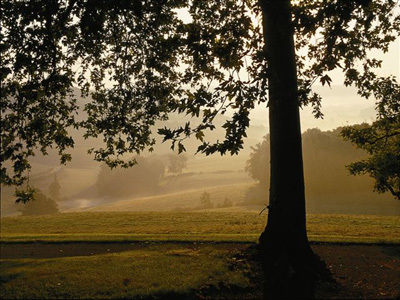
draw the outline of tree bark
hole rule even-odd
[[[290,0],[259,0],[263,15],[263,25],[269,74],[268,84],[269,94],[269,112],[271,165],[269,210],[267,226],[260,237],[259,243],[264,261],[266,280],[266,286],[265,297],[274,299],[278,297],[312,297],[314,284],[317,277],[314,270],[315,258],[308,241],[306,227],[305,193],[303,167],[299,106],[297,91],[297,77],[294,42],[294,31],[291,20],[291,9]]]

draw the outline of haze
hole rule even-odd
[[[268,112],[265,105],[260,105],[251,112],[251,124],[243,151],[237,156],[214,156],[193,155],[198,144],[192,139],[186,143],[188,151],[185,155],[188,161],[180,174],[168,172],[173,154],[169,144],[158,144],[153,154],[145,153],[141,166],[134,167],[135,170],[118,170],[110,171],[86,154],[87,150],[99,141],[85,141],[75,132],[76,146],[72,151],[73,161],[66,166],[59,166],[57,156],[53,153],[45,157],[34,157],[33,168],[30,178],[31,184],[49,196],[49,187],[56,180],[60,184],[58,204],[60,211],[66,212],[75,211],[165,211],[177,210],[194,211],[206,210],[229,211],[261,211],[268,201],[266,192],[257,202],[251,192],[260,184],[245,171],[246,161],[250,158],[251,148],[260,143],[268,132]],[[398,215],[400,206],[389,194],[380,195],[372,192],[373,188],[372,181],[366,176],[360,179],[349,176],[344,166],[358,157],[337,161],[338,175],[352,186],[354,191],[350,193],[340,191],[336,194],[326,194],[312,195],[308,190],[308,212]],[[313,88],[323,96],[322,108],[324,115],[324,119],[316,119],[311,115],[312,108],[303,108],[301,112],[303,132],[313,128],[318,128],[323,131],[331,131],[338,127],[366,122],[370,123],[375,119],[374,99],[365,100],[358,96],[355,89],[337,85],[330,87],[317,86]],[[399,41],[397,40],[386,54],[377,54],[383,61],[383,67],[379,74],[385,76],[391,74],[399,77]],[[13,188],[2,186],[1,216],[18,215],[23,204],[14,205]],[[166,125],[174,126],[185,122],[181,116],[173,116]],[[224,131],[219,130],[206,137],[212,140],[218,139]],[[341,82],[340,74],[331,74],[334,82]],[[305,163],[305,170],[314,168],[311,160]],[[211,204],[204,205],[203,197],[207,193]],[[320,185],[326,185],[331,178],[321,179]],[[225,120],[221,117],[217,122],[217,127]],[[327,159],[335,159],[327,151]],[[310,179],[306,173],[306,188]],[[264,192],[268,190],[268,186],[263,186]],[[320,164],[321,171],[326,166]],[[109,180],[102,181],[105,175]]]

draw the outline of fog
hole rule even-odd
[[[58,156],[51,152],[49,156],[37,156],[32,159],[33,168],[30,177],[30,184],[41,190],[43,194],[50,196],[49,186],[57,180],[60,187],[57,202],[61,212],[84,211],[233,211],[261,211],[268,202],[268,186],[253,178],[245,169],[252,147],[262,142],[268,131],[267,109],[260,104],[251,114],[251,122],[244,148],[239,155],[228,156],[194,154],[199,141],[189,138],[185,144],[188,152],[180,156],[171,151],[168,143],[158,143],[153,154],[145,153],[137,159],[139,164],[130,169],[110,169],[103,165],[94,161],[87,153],[87,149],[102,144],[97,140],[84,140],[77,131],[72,133],[77,145],[71,151],[73,160],[65,166],[60,166]],[[324,119],[316,119],[312,116],[310,108],[305,108],[301,111],[302,123],[302,131],[308,133],[308,137],[303,137],[307,199],[307,212],[313,213],[373,214],[396,215],[400,212],[400,204],[389,194],[380,195],[373,192],[373,182],[368,176],[354,177],[348,174],[345,165],[366,155],[346,142],[342,141],[333,130],[341,126],[373,121],[375,114],[373,100],[365,100],[357,96],[355,90],[341,86],[315,88],[323,97],[323,107]],[[2,186],[1,216],[17,215],[23,204],[14,204],[13,188]],[[320,141],[320,146],[310,147],[309,133],[311,128],[318,128],[322,133],[321,138],[329,136],[329,141]],[[184,124],[187,120],[178,115],[174,115],[163,125],[175,127]],[[205,137],[211,141],[223,138],[223,130],[219,129]],[[224,123],[224,116],[216,120],[217,129]],[[268,157],[259,163],[268,165]],[[310,143],[315,145],[319,138],[316,134],[316,139]],[[81,106],[84,100],[79,99]]]

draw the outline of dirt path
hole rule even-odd
[[[400,299],[400,245],[394,246],[362,245],[314,245],[312,249],[325,261],[338,285],[331,291],[326,291],[331,298],[342,299],[392,299],[396,298]]]
[[[317,292],[317,298],[344,299],[389,299],[400,298],[400,246],[362,245],[320,244],[311,246],[314,250],[326,263],[332,273],[336,283],[328,283],[320,287]],[[158,243],[139,242],[137,243],[54,243],[45,244],[37,243],[15,244],[9,243],[1,245],[1,259],[38,258],[51,258],[71,256],[85,256],[128,251],[132,251],[145,248]],[[234,247],[238,250],[245,250],[249,244],[214,243],[216,247],[226,248],[228,250]],[[182,243],[182,247],[190,247],[194,243]],[[197,248],[203,245],[198,243]]]
[[[8,243],[6,244],[1,244],[1,259],[8,259],[31,258],[52,258],[61,257],[84,256],[96,255],[110,253],[115,253],[136,250],[150,245],[150,243],[24,243],[20,244],[16,243]]]

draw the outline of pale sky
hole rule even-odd
[[[320,93],[323,99],[322,104],[322,110],[324,114],[324,119],[315,119],[311,114],[312,108],[307,107],[301,110],[301,121],[302,131],[317,127],[323,130],[328,130],[333,129],[339,126],[350,125],[363,122],[372,122],[375,117],[375,104],[373,99],[366,100],[358,96],[354,88],[346,88],[342,86],[343,82],[343,76],[339,70],[336,71],[329,74],[333,80],[333,84],[332,88],[319,86],[316,83],[316,88]],[[379,76],[384,76],[395,75],[400,82],[400,37],[390,46],[388,53],[377,50],[371,52],[371,56],[383,60],[382,68],[376,71]],[[262,125],[268,127],[268,112],[264,103],[255,108],[251,114],[251,125]],[[190,21],[190,16],[185,9],[180,9],[179,14],[183,20]]]
[[[375,103],[373,99],[364,99],[357,95],[355,88],[347,88],[341,85],[343,82],[343,76],[337,71],[332,74],[333,84],[332,88],[324,87],[316,84],[315,88],[321,95],[323,99],[322,104],[322,110],[324,114],[324,119],[315,119],[311,113],[313,108],[307,107],[301,110],[301,121],[302,131],[317,127],[323,130],[330,130],[340,126],[350,125],[365,122],[372,122],[375,117]],[[400,81],[400,39],[397,39],[391,46],[388,52],[384,54],[377,51],[370,53],[377,58],[382,59],[383,63],[381,69],[377,71],[378,75],[383,76],[395,75]],[[268,112],[264,105],[258,107],[253,111],[251,120],[253,125],[262,125],[268,127]]]

